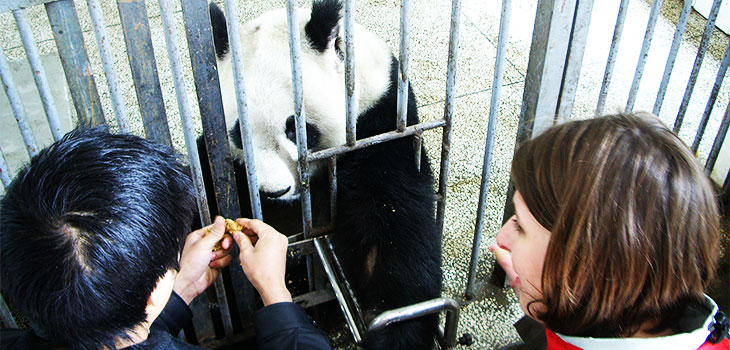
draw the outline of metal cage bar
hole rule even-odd
[[[605,104],[615,64],[624,24],[627,12],[628,12],[628,6],[629,0],[621,0],[613,35],[606,66],[597,104],[595,115],[598,116],[602,115],[605,107]]]
[[[158,73],[157,66],[153,50],[150,31],[145,3],[143,0],[117,0],[118,9],[124,35],[130,67],[146,135],[150,139],[156,142],[170,146],[172,145]]]
[[[346,142],[348,146],[354,146],[356,139],[356,127],[358,112],[358,105],[355,94],[355,84],[356,80],[355,69],[354,30],[354,0],[345,0],[344,5],[345,65],[345,82],[346,104]]]
[[[237,20],[230,20],[227,24],[230,48],[232,56],[232,62],[238,114],[243,151],[244,151],[244,165],[246,170],[250,203],[252,210],[253,218],[261,220],[263,218],[257,174],[255,169],[254,154],[252,142],[251,131],[246,98],[243,59],[242,51],[240,42],[239,25]],[[234,0],[226,0],[225,3],[227,18],[238,19],[238,13],[237,2]]]
[[[563,80],[558,99],[557,116],[557,122],[560,123],[567,121],[571,116],[577,90],[590,24],[590,20],[593,8],[593,0],[580,1],[576,4],[571,31],[570,42],[568,49],[563,77]]]
[[[490,110],[483,164],[482,170],[480,191],[474,235],[467,282],[465,294],[468,299],[474,298],[476,293],[474,286],[475,284],[477,266],[480,250],[484,219],[484,213],[490,180],[490,174],[492,162],[494,146],[494,137],[501,98],[501,90],[505,68],[504,66],[506,59],[506,49],[509,38],[509,27],[512,5],[511,0],[503,0],[502,3],[495,68],[492,87],[493,87],[490,106]]]
[[[400,34],[399,57],[399,70],[398,79],[397,102],[397,131],[403,131],[407,124],[408,95],[409,83],[408,69],[409,63],[410,29],[411,5],[409,0],[401,0],[400,21]]]
[[[60,0],[45,4],[47,15],[53,34],[76,112],[79,124],[83,125],[98,126],[106,124],[94,77],[88,57],[80,24],[74,3],[70,0]]]
[[[692,150],[696,153],[699,147],[701,140],[706,128],[709,117],[713,109],[726,72],[730,63],[730,42],[729,40],[723,60],[717,74],[716,80],[710,94],[706,107],[704,111],[692,145]]]
[[[447,312],[446,319],[446,323],[441,342],[447,347],[452,347],[456,345],[456,332],[459,316],[459,306],[457,302],[450,298],[442,297],[383,312],[372,320],[368,328],[368,332],[371,332],[383,329],[392,323],[404,321],[446,310]]]
[[[439,183],[437,195],[438,199],[436,221],[438,232],[443,233],[446,205],[446,199],[448,195],[448,179],[453,117],[454,116],[455,94],[454,89],[456,80],[460,26],[461,6],[461,0],[452,0],[452,6],[448,52],[447,75],[443,120],[438,122],[443,122],[441,157],[439,177]]]
[[[625,113],[630,113],[633,109],[637,96],[639,87],[645,66],[648,55],[648,53],[654,34],[655,27],[660,14],[661,7],[663,3],[663,0],[654,0],[652,4],[650,14],[648,20],[646,29],[635,72],[629,92],[629,96],[625,108]]]
[[[716,161],[730,126],[730,102],[727,107],[719,129],[716,137],[705,165],[706,172],[709,174],[713,171]],[[725,179],[730,178],[730,174],[727,174]]]
[[[18,326],[4,299],[1,294],[0,297],[0,318],[1,318],[4,325],[9,328],[17,328]]]
[[[96,41],[110,94],[112,105],[120,131],[124,133],[129,133],[129,123],[126,109],[124,103],[117,74],[115,67],[111,49],[102,11],[99,0],[87,0],[87,4],[95,35]]]
[[[36,155],[39,151],[37,143],[29,124],[17,89],[13,79],[7,59],[1,47],[0,50],[0,75],[12,110],[16,120],[27,150],[29,156],[32,157]]]
[[[703,35],[688,83],[673,127],[674,132],[679,133],[694,87],[706,52],[709,46],[710,40],[715,27],[715,23],[722,0],[714,0],[706,25]]]
[[[685,1],[682,10],[680,14],[670,50],[663,75],[652,112],[654,115],[659,115],[667,89],[672,72],[683,36],[685,32],[692,6],[693,1]]]
[[[10,175],[11,173],[8,166],[3,152],[0,149],[0,179],[5,187],[9,186],[12,180]]]
[[[26,53],[26,55],[31,67],[36,85],[38,89],[54,140],[59,140],[64,134],[57,111],[57,110],[46,76],[35,41],[33,34],[24,9],[15,9],[13,13]]]

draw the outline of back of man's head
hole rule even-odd
[[[130,135],[115,135],[98,128],[75,130],[34,157],[8,187],[0,205],[0,245],[2,288],[5,295],[30,321],[33,329],[44,338],[79,349],[97,349],[103,345],[114,349],[114,340],[145,320],[147,302],[159,279],[171,268],[178,269],[178,257],[184,237],[192,220],[195,203],[192,184],[171,148]]]

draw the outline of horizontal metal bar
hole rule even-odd
[[[308,158],[308,161],[311,162],[332,157],[333,156],[343,154],[355,150],[381,143],[400,138],[410,136],[423,131],[443,126],[445,125],[446,121],[442,119],[421,123],[409,126],[401,132],[397,131],[393,131],[362,139],[357,141],[354,146],[348,146],[344,145],[330,148],[323,150],[311,153]]]
[[[78,125],[100,126],[106,124],[92,69],[88,57],[83,35],[74,3],[70,0],[59,0],[45,5],[48,18],[56,44],[78,119]]]
[[[237,1],[233,0],[226,0],[225,4],[227,15],[229,19],[227,27],[232,61],[239,124],[244,157],[244,166],[246,170],[250,203],[252,210],[253,218],[261,220],[263,219],[258,181],[254,158],[254,149],[252,143],[251,129],[250,125],[245,88],[243,58],[239,30]]]
[[[703,114],[692,145],[692,150],[696,153],[698,149],[708,121],[711,113],[713,109],[726,72],[730,63],[730,42],[729,40],[723,60],[717,74],[716,80],[713,87],[704,112]]]
[[[636,68],[625,109],[625,113],[630,113],[633,109],[638,93],[639,87],[645,66],[648,55],[648,53],[654,34],[655,27],[660,14],[660,11],[662,6],[663,0],[654,0],[651,9],[645,33]]]
[[[690,76],[673,128],[674,133],[679,133],[685,115],[687,110],[692,93],[696,83],[703,60],[709,46],[711,38],[715,28],[715,23],[722,0],[714,0],[705,28],[702,39],[699,46],[697,55]]]
[[[5,187],[9,186],[12,180],[11,177],[11,173],[6,160],[3,152],[0,149],[0,179]]]
[[[0,47],[0,75],[12,110],[15,117],[26,147],[26,149],[30,157],[35,156],[39,151],[35,138],[29,124],[17,89],[15,85],[9,65],[3,50]]]
[[[123,133],[129,133],[129,122],[114,62],[113,55],[108,34],[107,33],[102,10],[99,0],[87,0],[87,4],[92,22],[97,45],[111,98],[112,105],[120,131]]]
[[[26,53],[26,55],[31,67],[36,85],[38,89],[54,140],[58,140],[64,135],[57,110],[40,57],[35,41],[25,10],[13,10],[13,12],[16,22]]]
[[[315,248],[319,256],[326,274],[343,313],[347,324],[351,332],[356,343],[362,343],[362,338],[357,324],[355,318],[350,310],[344,293],[340,287],[337,276],[335,273],[334,269],[331,265],[324,247],[323,238],[316,238],[314,241]]]
[[[57,0],[0,0],[0,13],[2,13],[10,10],[14,10],[27,8],[36,5],[52,2]]]
[[[314,306],[336,299],[336,297],[332,291],[328,290],[318,290],[316,291],[310,292],[303,294],[294,296],[292,302],[298,304],[304,308],[308,308]]]
[[[368,333],[380,330],[396,322],[400,322],[443,311],[447,311],[446,320],[446,325],[444,333],[444,339],[445,343],[448,347],[452,347],[456,345],[456,328],[458,324],[460,306],[454,299],[442,297],[383,312],[373,319],[368,328]]]
[[[665,67],[663,75],[652,112],[654,115],[659,115],[673,69],[682,39],[686,29],[693,1],[685,1],[684,5],[679,17],[672,43]]]

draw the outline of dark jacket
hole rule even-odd
[[[301,306],[287,302],[269,305],[257,311],[254,315],[254,324],[257,336],[259,350],[313,350],[332,349],[325,334],[314,326],[312,321]],[[152,325],[148,339],[145,342],[126,348],[130,350],[159,350],[178,349],[182,350],[205,349],[184,342],[176,337],[182,328],[192,320],[192,313],[190,309],[178,295],[173,293],[162,312]],[[15,350],[68,349],[68,347],[56,345],[35,335],[33,331],[16,329],[1,329],[0,334],[0,349]]]

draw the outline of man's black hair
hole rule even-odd
[[[6,194],[0,203],[0,247],[2,287],[4,295],[26,316],[37,334],[52,341],[78,349],[98,349],[104,346],[114,350],[115,337],[125,337],[125,333],[145,320],[147,302],[159,279],[170,269],[179,269],[178,256],[193,217],[195,202],[191,180],[172,149],[132,135],[116,135],[96,128],[75,130],[39,153],[16,177],[6,189]]]

